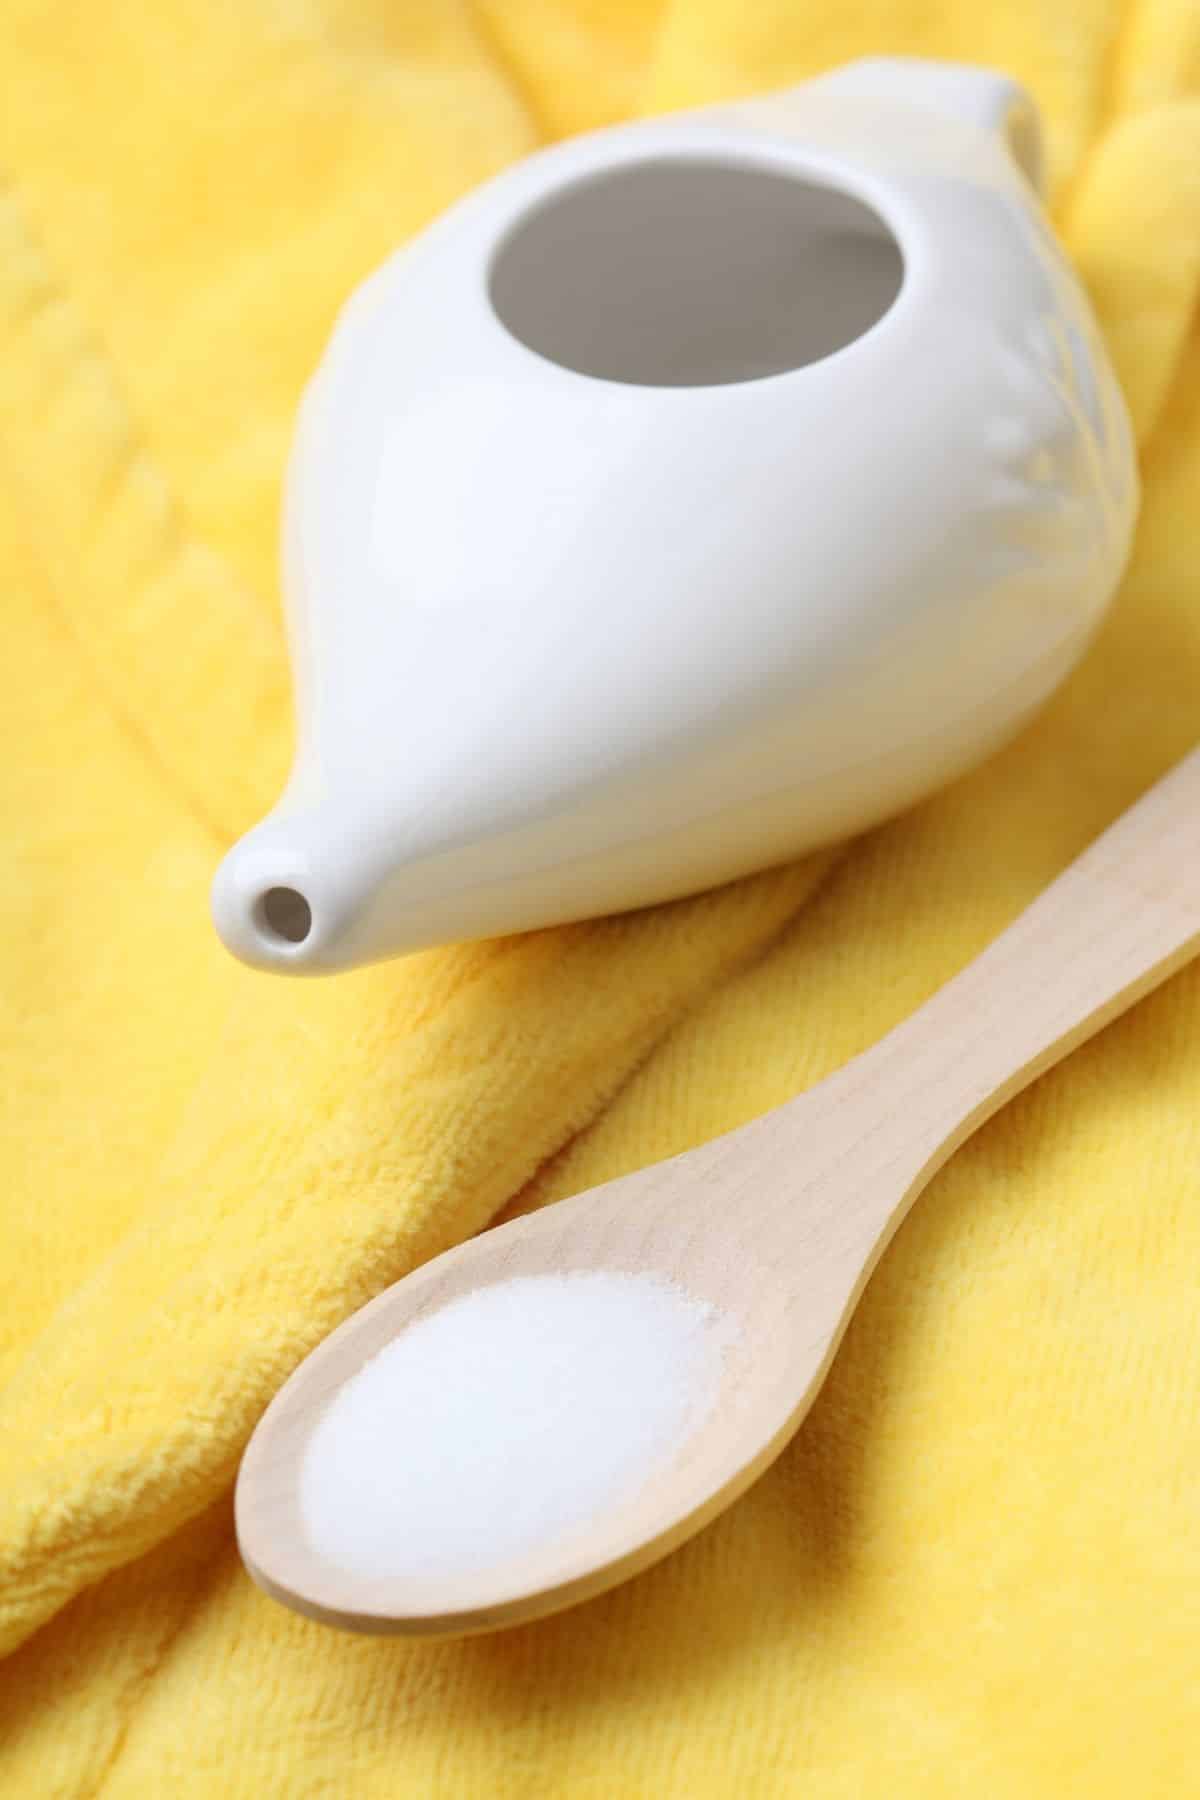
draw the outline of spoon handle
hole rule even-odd
[[[938,1166],[983,1122],[1035,1078],[1200,952],[1200,754],[1197,748],[1155,785],[1064,871],[996,940],[876,1047],[892,1104],[910,1097],[936,1148],[933,1165]]]

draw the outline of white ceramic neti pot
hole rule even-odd
[[[229,853],[214,883],[214,918],[228,948],[253,965],[299,972],[335,969],[442,941],[510,932],[675,897],[776,862],[877,821],[970,766],[1019,727],[1079,658],[1123,570],[1136,504],[1136,479],[1125,413],[1087,304],[1039,209],[1039,131],[1029,97],[1002,76],[958,66],[884,60],[859,63],[776,96],[600,131],[536,154],[463,200],[375,274],[348,303],[303,402],[285,504],[285,574],[300,731],[295,767],[279,806]]]

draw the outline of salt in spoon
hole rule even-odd
[[[516,1624],[593,1596],[661,1558],[717,1515],[757,1479],[796,1431],[822,1384],[856,1301],[915,1198],[956,1148],[1006,1101],[1200,951],[1200,753],[1197,749],[1116,822],[980,955],[880,1042],[808,1092],[726,1136],[477,1236],[411,1273],[348,1319],[300,1365],[265,1412],[243,1459],[235,1497],[239,1548],[252,1577],[272,1596],[319,1620],[361,1631],[454,1636]],[[621,1499],[576,1528],[514,1553],[471,1563],[470,1568],[421,1570],[418,1544],[403,1575],[347,1567],[315,1546],[300,1503],[306,1453],[323,1416],[368,1359],[450,1303],[497,1283],[590,1271],[653,1281],[704,1306],[723,1342],[712,1385],[689,1428],[639,1475]],[[487,1530],[488,1495],[479,1493],[480,1523]]]

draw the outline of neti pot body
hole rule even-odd
[[[214,920],[228,948],[252,965],[294,972],[329,971],[442,942],[505,933],[665,900],[766,866],[876,822],[961,772],[1016,730],[1079,659],[1121,575],[1136,509],[1137,483],[1127,418],[1086,300],[1041,212],[1039,127],[1029,96],[1003,76],[955,65],[877,59],[772,96],[600,131],[539,152],[470,194],[382,267],[347,303],[303,403],[286,487],[284,569],[298,724],[296,763],[279,805],[228,854],[214,882]]]

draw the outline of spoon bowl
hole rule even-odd
[[[644,1568],[703,1526],[752,1482],[786,1443],[821,1379],[835,1345],[826,1330],[813,1335],[814,1317],[797,1318],[797,1292],[760,1263],[736,1197],[754,1125],[670,1163],[656,1165],[494,1229],[438,1257],[369,1303],[326,1339],[286,1384],[264,1416],[243,1462],[236,1501],[242,1556],[260,1587],[312,1616],[363,1631],[462,1634],[537,1616],[587,1597]],[[702,1416],[720,1416],[721,1430],[690,1429],[629,1496],[586,1524],[481,1572],[389,1575],[359,1573],[325,1559],[305,1524],[301,1499],[304,1462],[323,1412],[344,1384],[402,1333],[450,1304],[495,1283],[598,1272],[656,1278],[705,1306],[721,1348]],[[725,1226],[701,1228],[713,1184],[720,1192]],[[686,1163],[687,1189],[677,1185],[677,1163]]]

